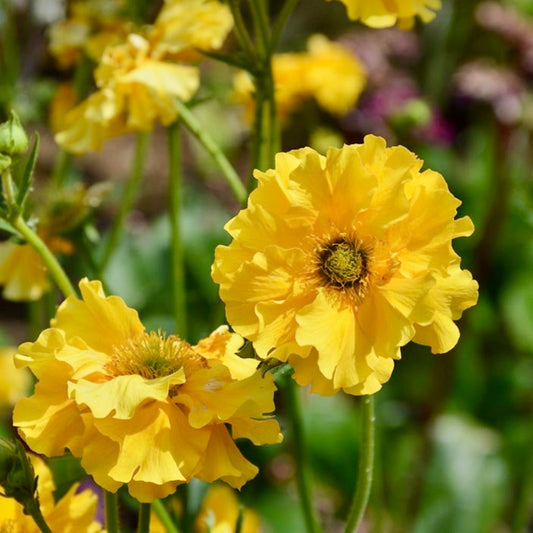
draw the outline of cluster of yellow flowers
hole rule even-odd
[[[275,95],[278,113],[283,121],[300,106],[305,99],[314,98],[321,107],[333,114],[341,115],[354,107],[366,83],[366,76],[364,67],[350,51],[340,44],[332,42],[322,35],[317,34],[310,37],[308,41],[308,51],[301,53],[286,53],[273,55],[272,66],[275,88]],[[245,106],[247,120],[251,122],[254,110],[253,83],[249,73],[241,71],[234,77],[234,99]]]
[[[80,280],[81,298],[69,295],[36,341],[23,343],[15,353],[16,366],[29,368],[38,380],[32,395],[17,402],[12,423],[32,450],[50,457],[70,451],[101,488],[115,493],[123,484],[140,503],[166,497],[194,478],[209,482],[221,480],[238,489],[259,472],[241,453],[234,440],[245,437],[257,445],[281,442],[280,424],[273,418],[275,385],[272,375],[258,370],[261,360],[272,359],[292,365],[296,382],[326,396],[341,391],[356,395],[374,394],[389,378],[404,346],[411,341],[431,347],[432,353],[448,352],[458,341],[459,331],[454,321],[477,301],[477,285],[452,247],[452,240],[474,232],[469,217],[456,218],[459,203],[439,173],[422,169],[423,162],[405,147],[387,147],[384,140],[369,134],[362,144],[346,145],[322,155],[309,148],[277,154],[274,169],[254,172],[258,186],[249,196],[248,205],[224,226],[234,240],[216,249],[212,272],[233,331],[224,325],[193,346],[178,336],[146,330],[137,313],[118,296],[106,296],[99,281]],[[218,49],[234,24],[228,6],[213,0],[166,0],[152,25],[137,28],[121,19],[115,3],[109,17],[98,17],[76,2],[73,17],[52,29],[52,48],[64,66],[76,62],[82,50],[98,62],[94,74],[97,90],[54,122],[57,142],[70,152],[81,153],[100,148],[104,140],[127,132],[152,130],[157,119],[167,126],[178,118],[174,100],[189,101],[199,86],[196,49]],[[350,52],[319,34],[310,38],[307,52],[279,54],[272,59],[276,101],[282,118],[292,112],[304,98],[313,98],[330,113],[343,114],[355,104],[365,84],[365,70]],[[54,531],[101,531],[94,519],[96,496],[72,488],[61,501],[53,503],[51,477],[40,460],[35,459],[43,512]],[[48,287],[46,274],[29,245],[0,244],[0,280],[7,298],[39,298]],[[428,22],[440,5],[439,0],[344,0],[350,17],[374,27],[411,24],[416,14]],[[233,532],[238,515],[234,494],[219,486],[210,492],[197,522],[198,531]],[[248,74],[239,73],[235,80],[236,94],[251,115],[253,86]],[[23,523],[21,512],[13,500],[0,500],[3,523]],[[257,516],[247,514],[241,531],[251,533],[259,529]],[[259,359],[239,357],[245,339],[250,340]],[[35,271],[27,272],[12,265],[18,262]],[[75,520],[65,509],[78,508]]]
[[[155,121],[159,120],[165,125],[172,123],[178,116],[173,100],[189,101],[198,89],[200,74],[197,67],[189,64],[197,55],[194,48],[207,49],[219,48],[232,26],[232,18],[227,6],[215,0],[166,0],[153,25],[142,28],[136,33],[129,33],[122,42],[107,46],[104,50],[94,74],[97,90],[86,99],[67,113],[61,123],[56,125],[56,142],[67,150],[74,153],[83,153],[100,149],[104,140],[133,131],[148,131],[153,129]]]

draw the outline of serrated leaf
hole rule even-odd
[[[19,184],[17,196],[17,205],[22,209],[33,183],[33,175],[40,143],[39,133],[35,133],[35,138],[31,152],[25,166],[22,178]]]

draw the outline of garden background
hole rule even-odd
[[[361,142],[367,132],[385,136],[389,145],[401,144],[418,154],[427,167],[443,173],[454,195],[463,201],[458,215],[470,215],[476,228],[473,237],[455,242],[456,249],[480,286],[479,303],[460,320],[461,339],[455,349],[444,355],[431,355],[428,348],[412,344],[405,347],[390,382],[376,395],[377,436],[376,471],[364,528],[371,533],[496,533],[533,531],[533,154],[533,2],[526,0],[492,2],[445,0],[434,21],[407,31],[394,28],[375,30],[349,20],[341,3],[307,0],[296,7],[280,40],[279,51],[303,51],[309,34],[321,33],[345,45],[366,66],[367,83],[355,107],[340,117],[327,112],[311,99],[305,102],[283,123],[282,150],[309,145],[324,153],[327,146]],[[50,104],[59,84],[72,74],[60,68],[48,49],[48,27],[63,14],[61,1],[1,1],[0,6],[0,116],[4,121],[13,107],[32,139],[36,130],[41,138],[34,195],[41,198],[58,159],[50,123]],[[166,209],[166,153],[163,129],[156,129],[148,139],[146,163],[132,213],[127,218],[126,232],[105,271],[106,288],[137,309],[147,329],[175,330],[169,286],[170,224]],[[222,226],[239,209],[217,167],[191,135],[184,132],[182,236],[185,255],[189,341],[196,342],[224,322],[224,308],[210,274],[215,245],[230,242]],[[342,394],[329,397],[306,394],[304,400],[305,434],[309,442],[317,508],[328,532],[341,531],[339,519],[345,515],[356,481],[359,435],[358,398]],[[91,270],[91,256],[111,226],[124,193],[135,148],[134,134],[107,141],[101,151],[68,159],[67,182],[90,185],[91,201],[76,205],[76,198],[52,198],[59,210],[65,201],[79,218],[63,235],[73,243],[75,253],[63,256],[63,264],[73,280],[97,274]],[[292,440],[284,419],[284,398],[278,394],[276,402],[285,440],[281,445],[257,447],[244,444],[245,455],[260,468],[260,474],[242,489],[241,501],[260,515],[268,532],[285,533],[304,531],[295,485]],[[207,58],[202,64],[202,85],[192,110],[234,164],[244,182],[249,178],[249,127],[233,92],[234,68]],[[8,347],[34,338],[47,323],[49,310],[57,303],[55,294],[27,304],[0,299],[0,344]],[[73,458],[51,460],[60,493],[83,473]],[[12,435],[9,404],[3,406],[0,434]],[[139,0],[136,7],[149,19],[154,7]],[[229,54],[236,44],[231,34],[222,50]],[[204,490],[200,482],[192,487],[192,498]],[[272,1],[271,10],[276,14],[282,3]]]

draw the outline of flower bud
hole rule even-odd
[[[25,509],[29,508],[35,497],[36,485],[36,478],[31,464],[22,446],[19,442],[14,443],[2,438],[0,441],[0,485],[3,489],[3,494],[7,497],[13,498],[17,501],[22,504]]]
[[[26,151],[29,143],[28,138],[21,124],[17,114],[13,111],[11,111],[11,118],[7,121],[0,124],[0,153],[10,155],[14,155],[22,153]]]

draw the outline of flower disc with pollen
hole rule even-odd
[[[70,296],[60,306],[50,328],[42,332],[36,342],[21,344],[15,357],[18,366],[28,366],[38,379],[33,396],[20,400],[14,410],[14,423],[22,437],[33,450],[48,456],[61,455],[67,449],[82,460],[82,465],[105,490],[114,491],[126,483],[130,493],[140,502],[149,502],[172,493],[178,484],[189,482],[194,477],[210,482],[220,478],[238,489],[257,473],[257,468],[242,456],[233,440],[245,436],[256,444],[280,442],[279,424],[267,414],[274,411],[273,396],[275,388],[271,375],[262,376],[256,369],[258,361],[239,358],[236,354],[244,340],[222,327],[193,347],[175,335],[166,336],[160,331],[146,332],[136,313],[117,296],[105,297],[99,281],[80,281],[82,300]]]
[[[460,202],[450,193],[442,175],[430,170],[420,172],[422,162],[404,147],[387,148],[383,139],[367,135],[363,144],[331,149],[323,156],[308,148],[277,154],[275,169],[254,173],[259,183],[249,199],[248,206],[225,226],[234,239],[230,245],[217,247],[212,273],[225,303],[228,321],[236,331],[251,341],[260,357],[289,361],[295,368],[294,378],[301,384],[311,384],[317,393],[331,394],[341,389],[351,394],[369,394],[377,391],[391,375],[394,359],[400,358],[400,348],[411,340],[430,346],[435,353],[448,352],[456,343],[460,334],[453,321],[477,301],[477,285],[468,271],[460,269],[460,257],[452,250],[452,239],[473,233],[473,225],[468,217],[454,219]]]

